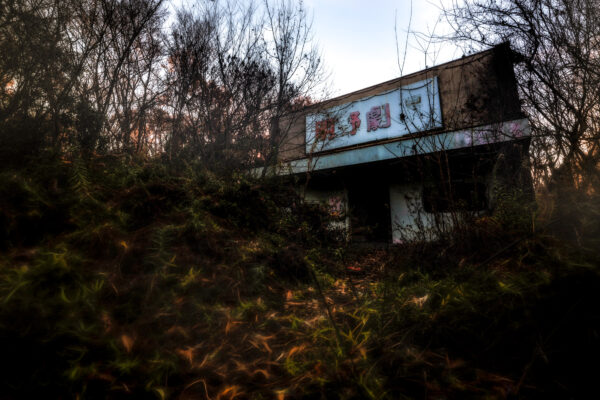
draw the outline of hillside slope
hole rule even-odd
[[[0,174],[0,349],[6,369],[1,378],[2,398],[108,398],[255,399],[280,398],[394,398],[535,397],[558,394],[577,397],[593,387],[595,373],[584,366],[598,358],[599,313],[595,307],[600,287],[598,255],[555,240],[544,232],[507,234],[500,218],[480,219],[460,245],[440,242],[389,249],[356,249],[337,240],[335,232],[328,232],[326,212],[300,203],[294,192],[280,182],[257,182],[238,175],[224,179],[190,165],[171,166],[126,158],[109,157],[90,160],[42,160],[34,167]]]

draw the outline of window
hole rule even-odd
[[[424,210],[429,213],[457,211],[479,211],[483,210],[487,207],[486,190],[486,184],[479,182],[469,182],[456,181],[452,182],[437,182],[433,184],[426,184],[423,189],[422,199]]]

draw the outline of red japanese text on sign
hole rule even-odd
[[[323,140],[323,141],[327,139],[331,140],[335,138],[335,120],[332,118],[328,119],[315,122],[315,132],[316,140]]]
[[[356,112],[351,112],[349,117],[348,120],[351,127],[351,130],[350,135],[355,135],[361,124],[361,121],[359,117],[360,113],[359,111],[354,111]]]
[[[389,107],[389,103],[385,103],[384,105],[372,107],[370,111],[367,112],[367,131],[373,131],[379,128],[388,128],[391,124],[390,111]]]

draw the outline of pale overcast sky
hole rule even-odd
[[[304,0],[305,7],[312,18],[314,39],[320,50],[330,75],[329,85],[331,90],[330,97],[347,93],[386,81],[400,76],[396,48],[395,23],[397,24],[398,45],[402,55],[404,51],[409,25],[411,30],[425,34],[435,29],[437,34],[449,29],[444,22],[439,22],[441,4],[450,5],[454,0],[412,0],[412,22],[410,17],[411,13],[411,0]],[[404,67],[404,75],[460,57],[462,53],[449,43],[442,45],[430,45],[428,58],[413,35],[409,35],[407,55]],[[170,0],[171,11],[182,4],[186,4],[193,9],[199,0]],[[427,45],[425,40],[421,40],[421,46]],[[254,0],[260,4],[263,0]]]
[[[402,54],[404,49],[410,20],[411,0],[305,0],[305,5],[313,17],[313,29],[314,37],[331,74],[331,86],[335,95],[340,95],[373,85],[400,76],[396,49],[395,20],[398,32],[398,45]],[[409,35],[409,42],[404,71],[404,75],[460,57],[462,53],[450,44],[430,46],[430,55],[426,58],[414,35]],[[443,22],[438,22],[440,3],[449,4],[449,0],[413,0],[411,30],[423,33],[431,32],[434,28],[441,33],[448,26]],[[425,41],[421,41],[422,45],[426,45]]]

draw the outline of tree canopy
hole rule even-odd
[[[164,0],[69,0],[58,2],[51,0],[1,0],[0,5],[0,50],[3,56],[0,62],[0,146],[2,159],[15,163],[49,150],[60,154],[75,150],[86,154],[111,152],[149,155],[186,156],[201,160],[211,165],[229,168],[273,159],[284,133],[272,131],[273,121],[286,114],[297,100],[314,94],[312,89],[321,82],[323,69],[320,57],[311,41],[309,18],[302,5],[289,1],[265,2],[201,1],[193,8],[182,6],[172,13]]]

